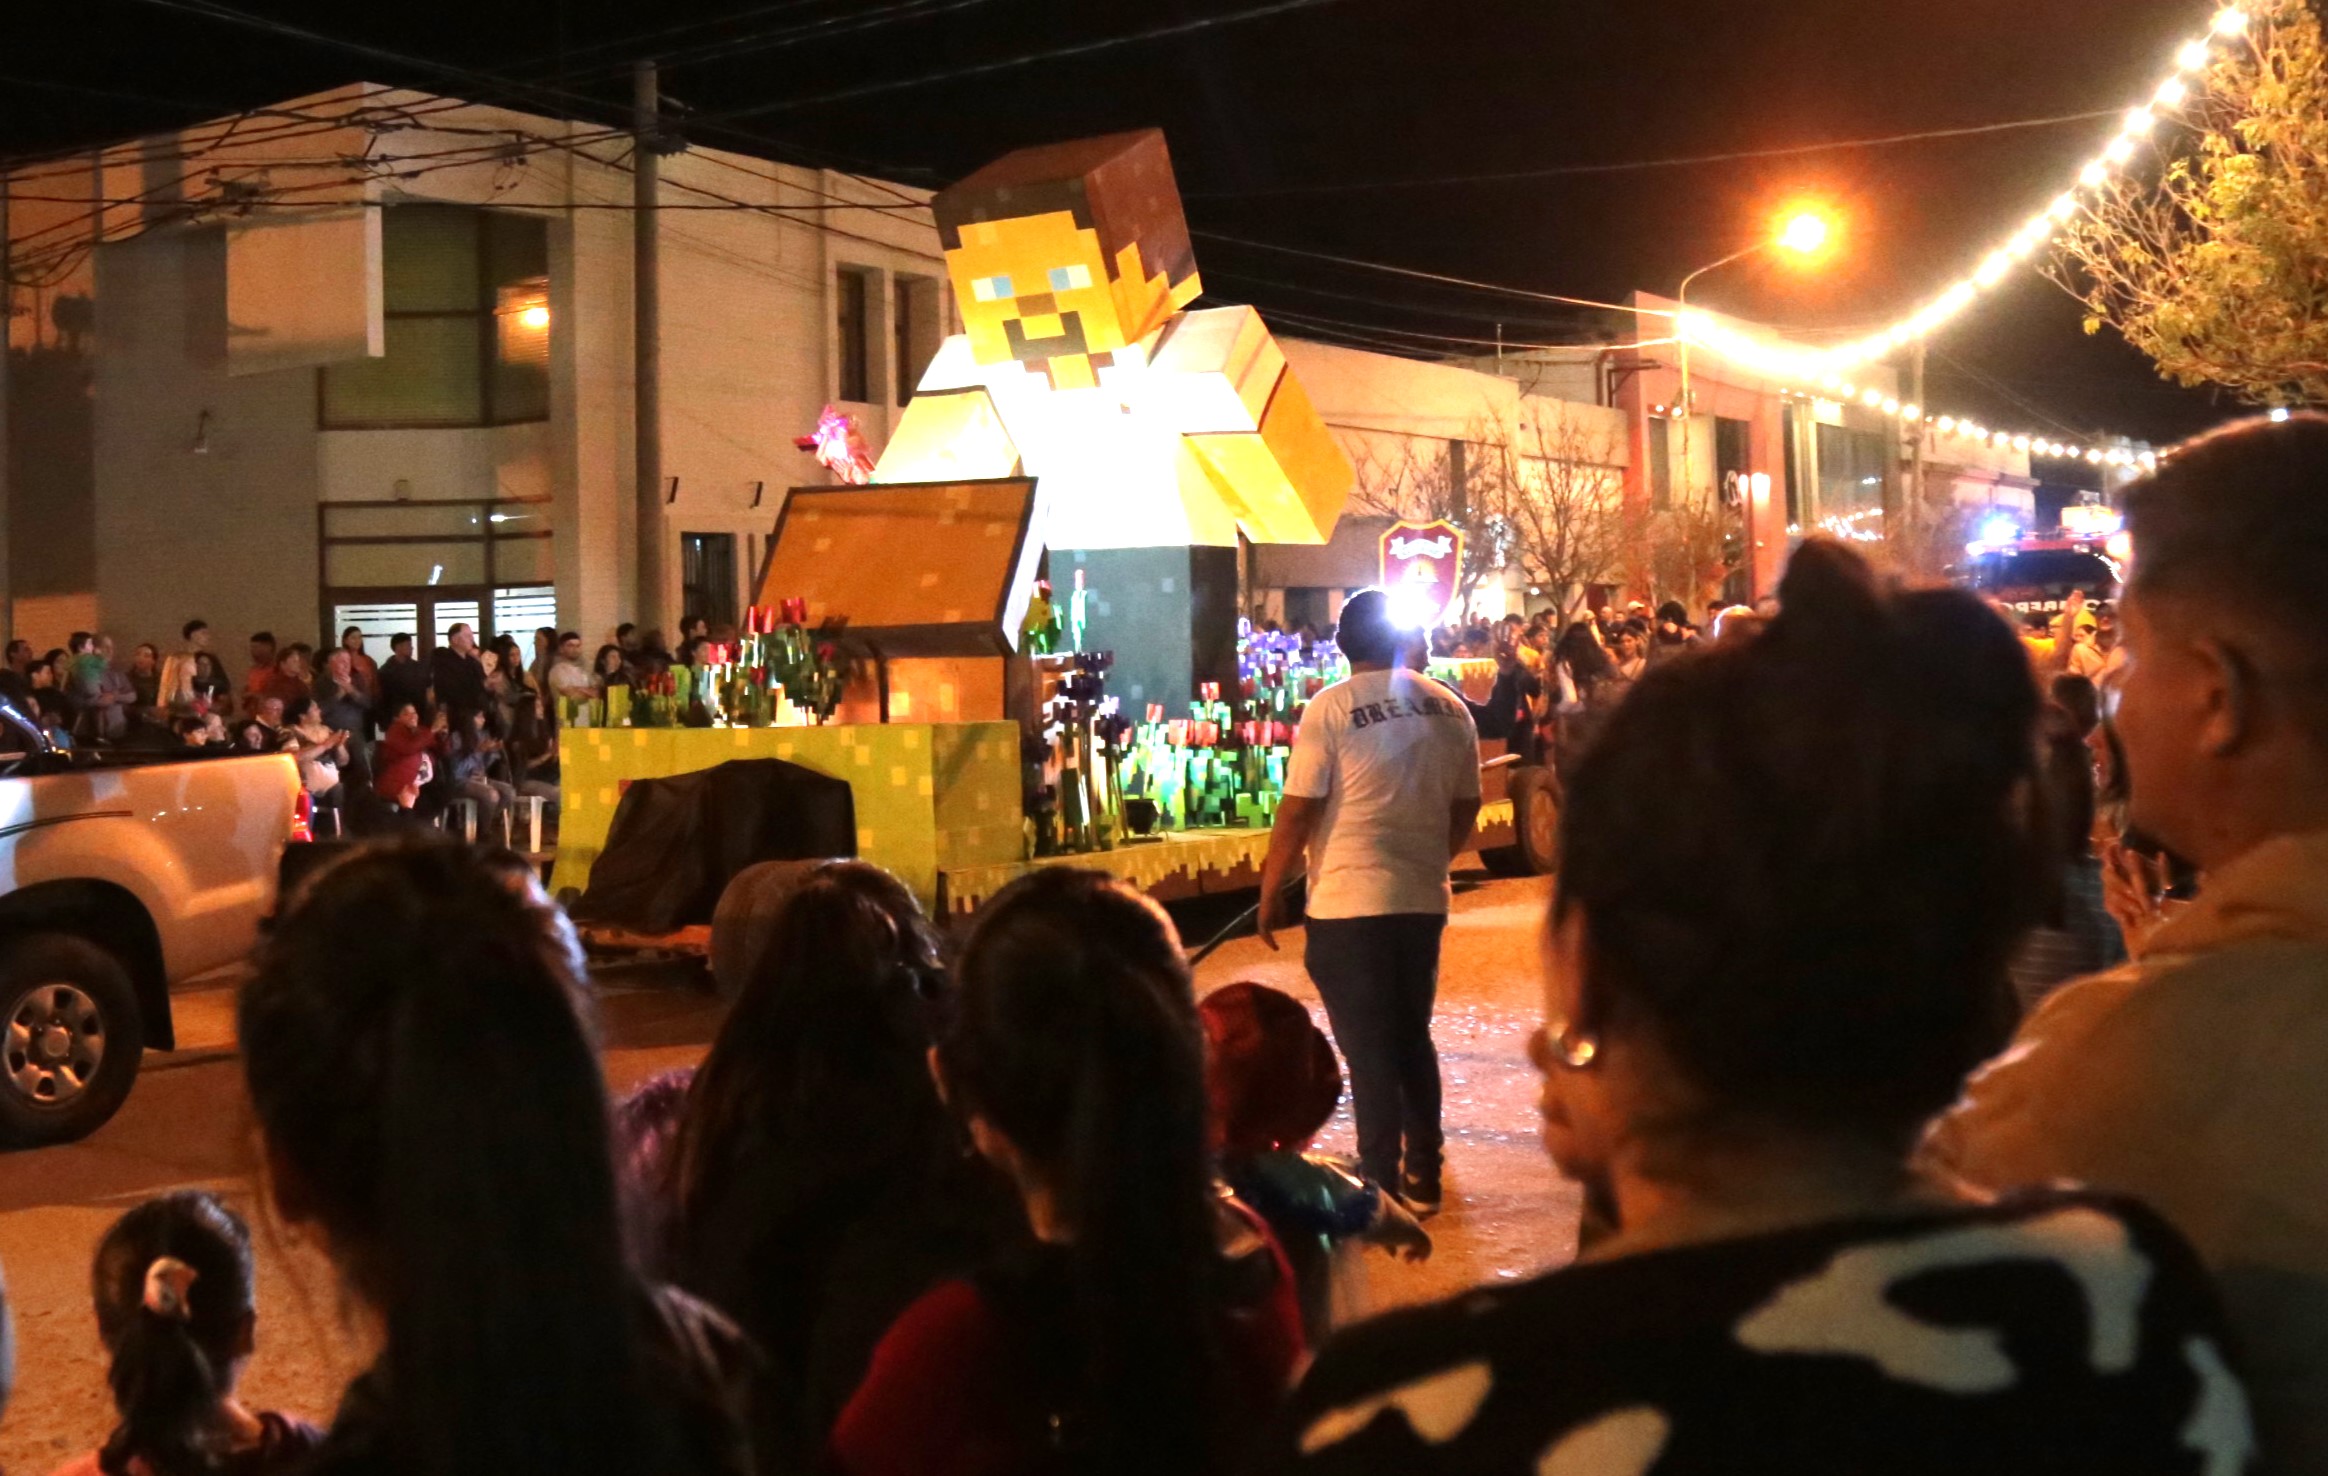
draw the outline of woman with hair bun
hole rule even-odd
[[[2111,1472],[2234,1476],[2253,1451],[2246,1401],[2224,1351],[2213,1295],[2187,1245],[2142,1205],[2058,1185],[1987,1200],[1919,1171],[1911,1158],[1924,1127],[2007,1037],[2015,1015],[2006,966],[2051,870],[2034,741],[2039,699],[2014,632],[1962,591],[1889,592],[1841,545],[1809,543],[1796,556],[1765,632],[1651,669],[1610,717],[1567,789],[1560,872],[1548,922],[1547,1021],[1533,1042],[1549,1154],[1614,1228],[1569,1268],[1363,1325],[1327,1349],[1307,1377],[1259,1469],[1327,1473],[1787,1473],[1806,1476]]]
[[[272,1476],[303,1464],[322,1437],[316,1426],[275,1412],[253,1413],[234,1396],[238,1377],[254,1349],[256,1310],[252,1249],[247,1225],[211,1194],[187,1189],[140,1204],[117,1220],[98,1244],[92,1281],[99,1336],[110,1355],[109,1382],[121,1421],[101,1449],[63,1466],[56,1476]]]

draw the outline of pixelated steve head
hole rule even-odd
[[[1113,353],[1138,342],[1201,293],[1192,248],[1163,133],[1154,129],[1019,150],[996,161],[935,196],[934,211],[951,278],[974,356],[980,363],[1024,362],[1044,368],[1056,388],[1089,387]]]

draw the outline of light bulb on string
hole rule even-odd
[[[1927,337],[1961,312],[1975,294],[2000,282],[2013,263],[2025,259],[2051,240],[2081,209],[2080,191],[2096,191],[2107,185],[2115,168],[2132,162],[2138,144],[2155,128],[2159,110],[2179,108],[2191,95],[2191,87],[2171,72],[2158,83],[2149,102],[2127,109],[2118,132],[2098,156],[2080,168],[2075,188],[2057,195],[2045,209],[1991,249],[1968,276],[1884,329],[1852,341],[1817,349],[1759,343],[1733,333],[1721,333],[1685,314],[1676,322],[1676,335],[1766,375],[1818,382],[1821,370],[1842,371],[1889,355],[1904,344]],[[2210,38],[2232,38],[2250,29],[2249,13],[2235,2],[2213,12],[2207,36],[2190,38],[2173,55],[2180,73],[2202,72],[2214,52]],[[1802,255],[1827,249],[1831,230],[1824,215],[1805,210],[1777,224],[1774,243]]]

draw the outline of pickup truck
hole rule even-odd
[[[40,1146],[80,1139],[107,1121],[129,1096],[145,1048],[175,1048],[169,986],[247,958],[273,897],[279,857],[304,822],[299,779],[291,756],[195,750],[155,754],[59,749],[13,705],[0,698],[0,1148]]]

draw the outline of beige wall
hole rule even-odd
[[[287,640],[311,637],[317,620],[317,464],[313,373],[228,377],[224,350],[225,254],[220,230],[152,234],[99,250],[95,275],[100,342],[94,386],[94,617],[124,647],[144,639],[170,650],[184,621],[200,616],[217,628],[219,648],[238,669],[242,636],[265,627]]]
[[[837,352],[830,272],[842,262],[880,274],[871,331],[886,392],[891,285],[898,272],[943,279],[934,228],[921,210],[816,209],[781,218],[751,209],[673,209],[662,214],[664,470],[680,490],[659,521],[668,609],[635,611],[637,501],[633,490],[630,178],[620,137],[390,180],[400,158],[419,168],[497,128],[523,139],[571,139],[605,130],[464,104],[378,135],[343,127],[285,144],[210,125],[11,181],[14,194],[75,195],[84,203],[16,204],[10,237],[75,230],[89,198],[149,195],[156,204],[108,211],[104,225],[122,239],[69,262],[38,293],[19,289],[10,334],[23,384],[41,389],[14,419],[15,462],[37,468],[12,480],[13,592],[20,611],[42,621],[95,619],[126,639],[170,637],[186,615],[305,631],[316,619],[316,501],[392,498],[401,479],[414,497],[547,496],[555,502],[560,622],[596,634],[625,619],[664,625],[677,618],[679,532],[738,533],[738,591],[790,485],[828,479],[794,444],[832,397]],[[175,213],[230,180],[275,190],[322,176],[280,167],[285,157],[339,159],[367,151],[382,165],[371,179],[347,179],[331,195],[466,203],[539,214],[551,221],[551,396],[547,423],[498,429],[317,432],[313,369],[224,376],[224,257],[216,244],[193,250]],[[665,159],[663,201],[672,205],[889,205],[926,193],[707,149]],[[318,117],[439,105],[422,95],[357,84],[284,105]],[[208,520],[175,580],[154,579],[164,546],[149,530],[198,511]],[[887,393],[856,413],[877,451],[896,409]],[[213,411],[213,450],[190,462],[196,416]],[[247,559],[250,578],[228,589],[209,571]],[[193,164],[169,158],[190,142],[213,145]],[[77,426],[66,411],[95,402],[94,419]],[[76,330],[95,296],[96,330]]]

